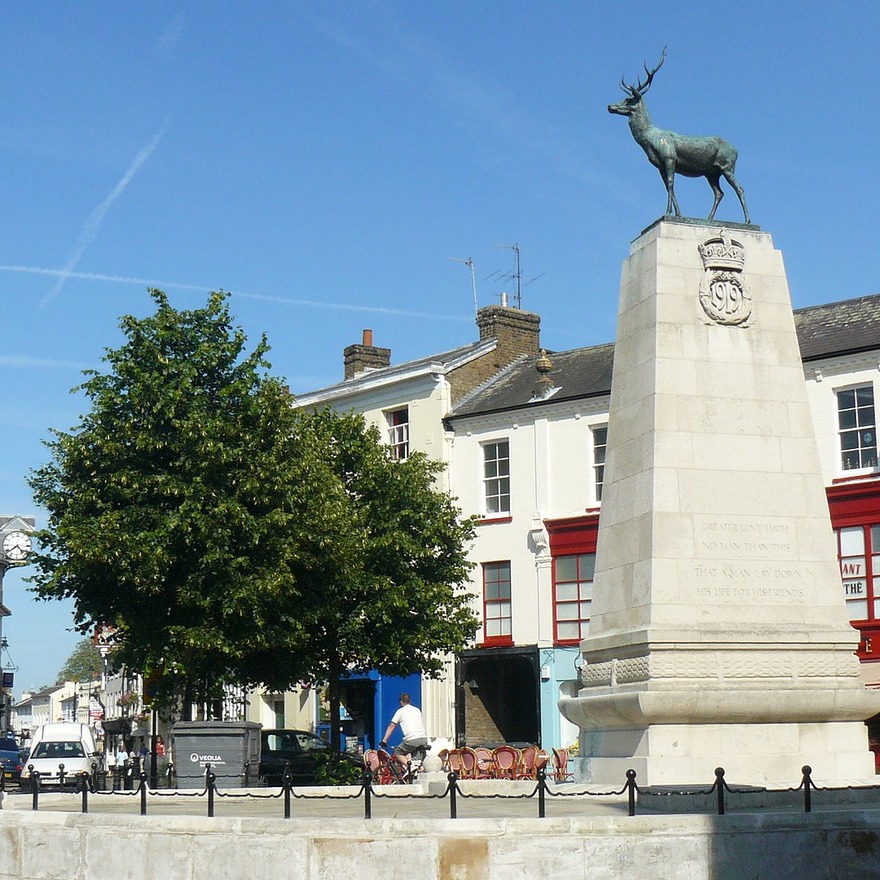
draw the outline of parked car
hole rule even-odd
[[[20,780],[23,763],[19,746],[14,737],[8,736],[0,740],[0,768],[2,768],[2,773],[4,782]]]
[[[46,723],[38,727],[33,736],[31,752],[24,767],[21,771],[21,785],[26,785],[30,778],[30,767],[39,772],[41,784],[60,784],[60,765],[64,764],[65,784],[74,785],[78,773],[90,773],[93,764],[102,767],[102,754],[97,751],[94,737],[90,728],[84,724],[70,722]]]
[[[311,732],[291,729],[262,729],[261,734],[261,758],[259,772],[260,782],[269,785],[281,785],[285,766],[289,764],[294,785],[312,785],[319,781],[316,772],[320,764],[330,759],[333,754],[329,743]],[[363,768],[362,760],[357,756],[343,753],[337,757],[354,768]]]

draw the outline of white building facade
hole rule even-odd
[[[299,404],[358,411],[385,433],[392,456],[404,454],[402,442],[448,464],[442,487],[458,498],[463,514],[480,517],[472,549],[474,606],[482,623],[472,647],[453,660],[445,683],[424,683],[422,694],[431,735],[448,736],[463,745],[537,742],[545,748],[574,746],[579,732],[557,711],[558,698],[574,695],[579,687],[580,642],[589,628],[592,577],[600,508],[613,353],[612,344],[540,355],[537,316],[504,307],[494,309],[494,321],[527,318],[532,332],[527,345],[509,348],[488,367],[488,343],[505,333],[496,326],[475,345],[392,368],[388,349],[373,349],[371,336],[356,348],[373,360],[337,386],[297,397]],[[842,582],[854,626],[863,634],[859,651],[865,683],[880,687],[880,483],[874,403],[880,371],[880,295],[797,310],[795,314],[810,404],[841,561]],[[456,371],[482,361],[483,367],[456,384]]]

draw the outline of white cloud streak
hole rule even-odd
[[[434,320],[453,322],[470,322],[472,318],[461,316],[338,302],[332,302],[292,298],[260,293],[230,291],[231,297],[262,301],[297,307]],[[158,288],[164,290],[180,290],[207,293],[217,289],[207,286],[181,282],[106,274],[74,271],[66,267],[62,269],[16,265],[0,265],[0,272],[27,274],[54,277],[64,281],[71,279],[137,285],[150,288]]]
[[[65,361],[46,358],[36,358],[31,356],[19,355],[2,355],[0,358],[0,366],[20,368],[37,369],[59,369],[68,370],[72,369],[80,371],[87,369],[87,365],[69,361]]]
[[[58,296],[67,280],[72,274],[89,245],[95,240],[106,215],[114,203],[123,193],[140,169],[152,154],[166,133],[170,120],[167,120],[148,144],[140,150],[126,172],[103,202],[97,206],[85,223],[78,240],[69,256],[65,267],[61,270],[54,287],[40,302],[40,306],[44,306]]]

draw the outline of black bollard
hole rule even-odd
[[[372,819],[371,812],[372,780],[372,774],[369,769],[365,769],[362,779],[362,786],[364,794],[364,819]]]
[[[208,818],[214,818],[214,802],[215,784],[216,776],[211,770],[211,765],[206,763],[206,776],[208,807]]]
[[[291,797],[292,777],[289,764],[285,764],[284,772],[282,777],[282,781],[284,805],[284,819],[290,819],[291,815]]]
[[[715,783],[717,800],[717,815],[725,815],[725,800],[724,793],[725,785],[724,780],[725,772],[723,768],[719,767],[714,770],[716,779]]]
[[[811,790],[812,786],[811,773],[811,767],[805,764],[802,768],[803,779],[802,783],[804,788],[804,812],[807,813],[811,812]]]
[[[457,804],[456,799],[457,783],[458,775],[455,771],[449,773],[448,778],[448,787],[447,789],[450,795],[450,818],[453,819],[457,818]]]
[[[33,765],[29,765],[30,776],[31,780],[32,802],[32,810],[37,811],[39,807],[39,794],[40,776],[39,771],[34,770]]]
[[[538,797],[538,818],[545,818],[545,800],[546,786],[545,771],[543,767],[539,767],[537,771]]]
[[[140,793],[140,815],[143,816],[147,815],[147,777],[144,771],[142,770],[139,777],[140,783],[139,791]]]
[[[77,783],[81,791],[81,812],[86,815],[89,812],[88,803],[89,777],[86,773],[80,773],[78,777]]]
[[[627,780],[626,787],[628,795],[628,814],[631,818],[636,815],[636,796],[637,786],[635,780],[637,775],[635,769],[629,769],[626,773]]]

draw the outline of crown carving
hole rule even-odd
[[[722,229],[719,236],[708,240],[698,246],[705,270],[720,269],[743,271],[745,258],[745,247],[739,242],[731,239],[729,233],[726,229]]]

